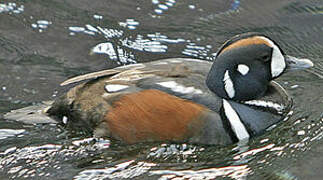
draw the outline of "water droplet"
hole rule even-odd
[[[195,9],[197,7],[194,5],[189,5],[190,10],[191,9]]]
[[[154,4],[158,4],[159,2],[159,0],[152,0],[153,5]]]
[[[95,14],[94,16],[93,14],[93,18],[99,20],[103,19],[103,17],[104,16],[100,15]]]
[[[298,88],[300,86],[298,85],[292,85],[291,88],[292,89]]]
[[[297,132],[297,135],[301,136],[305,135],[305,131],[303,130],[301,130]]]
[[[159,4],[158,7],[163,10],[167,10],[168,8],[169,7],[163,4]]]

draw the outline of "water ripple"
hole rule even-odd
[[[0,140],[3,139],[5,139],[9,137],[13,137],[23,133],[26,131],[23,129],[0,129]]]
[[[181,171],[167,170],[159,170],[151,171],[150,174],[155,175],[159,175],[162,177],[158,178],[161,180],[182,179],[187,179],[191,180],[196,179],[215,179],[221,177],[225,178],[226,177],[233,178],[231,179],[241,180],[246,179],[246,176],[251,172],[250,168],[246,165],[242,165],[238,166],[232,166],[216,168],[210,168],[198,170],[185,170]]]
[[[135,177],[139,176],[149,171],[152,167],[156,166],[157,165],[153,163],[141,162],[135,163],[135,161],[134,160],[130,160],[116,165],[115,166],[101,169],[91,169],[85,170],[81,172],[76,176],[75,175],[74,179],[79,180],[101,179],[131,179]]]
[[[13,12],[11,13],[20,14],[22,12],[24,12],[24,5],[21,5],[19,6],[15,3],[10,2],[6,4],[4,3],[0,3],[0,13],[5,13],[5,12],[9,13]]]

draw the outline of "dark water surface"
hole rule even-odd
[[[274,0],[270,1],[250,0],[179,1],[173,0],[98,0],[94,1],[82,0],[61,1],[57,0],[0,1],[0,179],[94,179],[119,179],[123,178],[140,179],[281,179],[322,179],[323,155],[323,0]],[[88,72],[110,68],[125,64],[150,61],[170,57],[194,57],[211,61],[218,47],[232,35],[250,31],[262,32],[276,40],[287,54],[311,59],[316,64],[314,68],[301,72],[292,72],[281,77],[278,81],[294,99],[294,106],[289,118],[267,133],[244,144],[236,144],[226,147],[199,146],[184,144],[141,144],[126,146],[111,143],[107,140],[94,141],[89,137],[74,134],[54,125],[27,125],[2,119],[3,114],[11,110],[54,99],[71,87],[59,87],[59,83],[70,77]]]

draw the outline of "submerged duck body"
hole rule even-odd
[[[65,85],[83,80],[90,80],[76,86],[54,102],[47,112],[48,115],[62,121],[74,129],[88,131],[98,137],[107,136],[128,143],[163,141],[225,145],[249,138],[262,133],[270,126],[280,121],[290,109],[292,102],[282,87],[272,80],[284,73],[288,67],[288,60],[292,60],[294,65],[300,65],[304,67],[310,67],[312,63],[308,60],[301,60],[284,55],[280,48],[269,38],[259,34],[248,33],[233,37],[222,46],[218,52],[214,63],[200,60],[184,58],[175,58],[155,61],[143,64],[136,64],[88,74],[73,78],[61,84]]]

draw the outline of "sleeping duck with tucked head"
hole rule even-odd
[[[87,81],[77,85],[48,106],[39,114],[75,130],[91,133],[96,137],[108,137],[129,144],[141,142],[179,142],[218,145],[225,145],[245,140],[263,133],[271,126],[281,121],[291,109],[292,101],[284,89],[273,80],[291,70],[308,68],[314,66],[309,59],[300,59],[286,55],[278,45],[268,37],[257,33],[246,33],[235,36],[227,41],[218,51],[214,62],[185,58],[174,58],[159,60],[142,64],[134,64],[82,75],[69,79],[60,85],[65,85],[82,81]],[[8,119],[16,119],[15,110],[4,116]],[[29,118],[26,115],[24,123]]]

